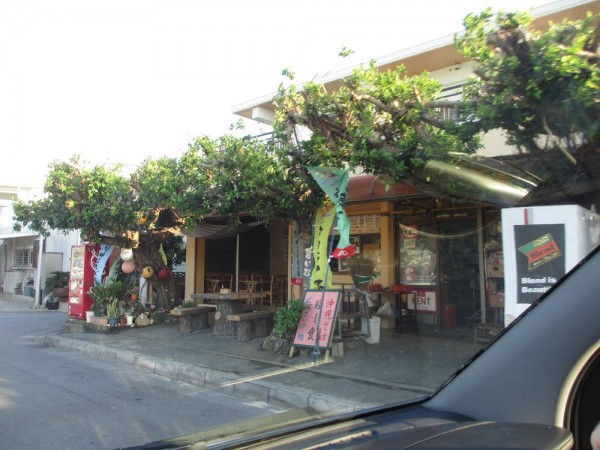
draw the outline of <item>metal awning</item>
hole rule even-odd
[[[240,223],[236,228],[231,228],[230,225],[226,224],[211,223],[203,221],[196,224],[195,229],[184,231],[184,235],[189,237],[213,239],[220,239],[232,237],[243,233],[250,230],[256,226],[264,224],[262,221],[247,223]]]

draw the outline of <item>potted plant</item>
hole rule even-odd
[[[46,294],[52,292],[56,296],[60,298],[67,298],[68,294],[69,272],[57,271],[52,271],[45,281],[45,289]]]
[[[107,307],[108,322],[109,326],[117,326],[119,323],[119,318],[120,314],[119,307],[119,298],[115,298],[110,301]]]
[[[104,282],[95,284],[88,292],[88,294],[94,302],[92,308],[96,317],[107,316],[107,309],[110,303],[115,299],[118,301],[126,300],[131,288],[128,283],[121,281],[104,280]]]

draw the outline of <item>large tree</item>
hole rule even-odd
[[[111,244],[123,247],[134,247],[137,269],[147,265],[157,268],[164,265],[164,253],[169,267],[177,259],[181,241],[178,237],[194,227],[197,222],[209,218],[220,218],[233,227],[247,216],[267,224],[275,218],[306,218],[321,200],[319,195],[310,195],[314,186],[302,167],[291,164],[291,159],[281,154],[271,141],[229,135],[214,139],[204,136],[195,140],[179,158],[146,159],[131,176],[123,176],[120,167],[88,166],[76,156],[65,162],[58,161],[51,164],[42,199],[28,202],[15,202],[14,209],[17,229],[23,226],[47,235],[52,229],[65,231],[80,230],[83,239],[88,242]],[[169,280],[159,280],[156,275],[149,279],[161,306],[169,307],[173,289]]]
[[[533,18],[529,13],[507,13],[493,14],[489,9],[479,14],[471,14],[465,18],[465,33],[456,39],[456,48],[476,63],[476,77],[466,86],[461,110],[464,123],[471,133],[485,132],[498,127],[506,133],[508,141],[527,157],[521,159],[529,171],[534,172],[542,182],[521,203],[578,201],[597,203],[598,180],[600,173],[600,70],[599,66],[600,16],[588,14],[584,20],[566,20],[560,23],[551,23],[546,30],[537,30],[532,26]]]
[[[453,121],[444,119],[444,109],[456,106],[454,102],[438,100],[443,86],[426,73],[415,76],[407,76],[405,67],[380,72],[373,61],[369,66],[356,68],[350,76],[342,80],[340,88],[329,92],[324,85],[314,81],[307,84],[300,89],[292,84],[286,87],[282,84],[275,99],[277,109],[275,128],[278,138],[287,145],[290,154],[304,165],[316,165],[321,164],[338,167],[362,168],[365,172],[380,175],[386,179],[396,181],[404,181],[427,190],[434,190],[433,186],[428,186],[427,162],[433,159],[444,160],[453,152],[474,152],[478,146],[478,139],[472,135],[463,135]],[[311,131],[309,136],[298,136],[298,125]],[[293,75],[288,71],[286,75],[293,79]]]
[[[457,48],[477,64],[475,76],[465,89],[462,100],[450,102],[439,99],[442,86],[426,73],[408,77],[403,65],[394,70],[380,71],[373,64],[356,70],[334,91],[328,91],[323,84],[312,82],[300,88],[294,85],[281,87],[275,101],[277,108],[276,128],[278,135],[290,148],[290,154],[304,163],[313,164],[317,161],[336,166],[346,165],[390,180],[408,183],[430,194],[492,201],[498,204],[511,205],[530,197],[551,180],[574,180],[584,174],[589,182],[597,169],[598,129],[598,17],[590,17],[582,21],[567,21],[542,32],[533,30],[529,14],[493,14],[488,10],[479,15],[469,15],[465,21],[465,33],[455,41]],[[480,145],[479,136],[492,129],[501,129],[507,132],[509,142],[527,154],[529,163],[518,169],[513,165],[472,155]],[[554,162],[532,172],[531,160],[545,155]],[[311,131],[307,140],[296,137],[297,124]],[[448,109],[459,112],[459,121],[445,120]],[[566,162],[560,165],[556,164],[555,152],[561,152]]]

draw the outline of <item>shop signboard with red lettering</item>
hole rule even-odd
[[[416,295],[415,297],[417,306],[416,308],[418,312],[435,313],[438,311],[437,302],[437,290],[433,289],[421,289],[417,288],[415,291]],[[412,296],[408,296],[407,307],[410,310],[414,310],[414,304]]]

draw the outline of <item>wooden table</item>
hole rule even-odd
[[[197,300],[206,300],[215,301],[217,306],[215,317],[215,322],[213,328],[213,335],[220,336],[232,336],[237,334],[237,323],[227,319],[228,314],[232,314],[244,312],[246,308],[243,301],[248,301],[251,293],[245,292],[234,292],[232,293],[210,293],[192,294],[192,299]]]

